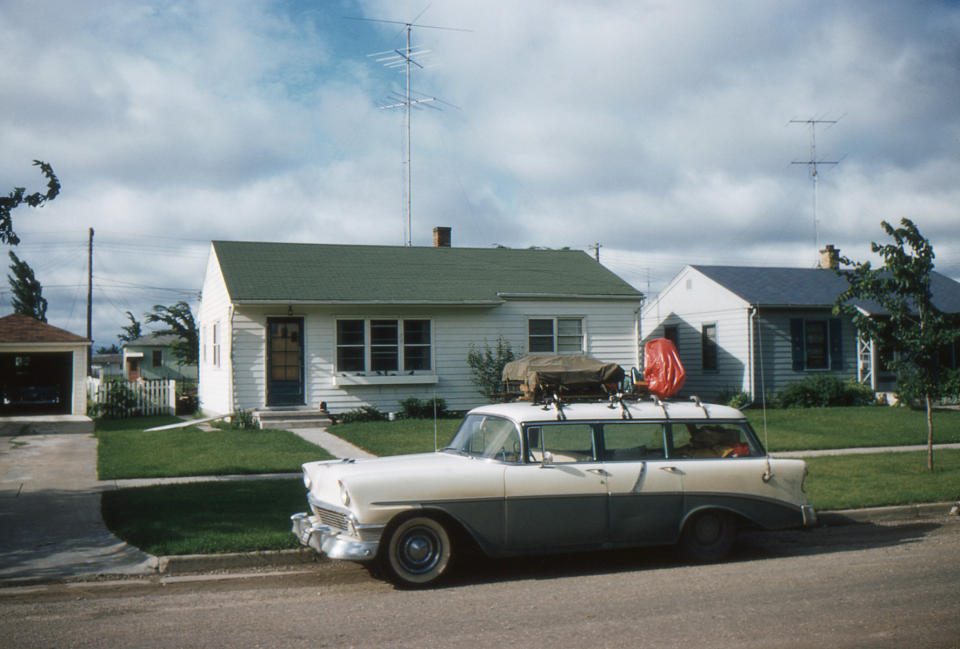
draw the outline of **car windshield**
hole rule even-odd
[[[441,450],[445,452],[457,453],[473,457],[498,459],[511,462],[519,461],[521,448],[519,432],[513,422],[502,418],[485,415],[471,414],[466,417],[448,445]]]

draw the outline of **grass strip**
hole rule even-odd
[[[810,474],[805,482],[809,500],[819,510],[828,510],[922,503],[960,501],[960,450],[945,449],[934,452],[934,472],[926,470],[926,452],[902,452],[805,458]]]
[[[102,493],[103,518],[112,532],[129,543],[155,555],[240,552],[294,548],[299,544],[289,531],[289,514],[306,510],[305,491],[299,480],[257,480],[251,481],[195,483],[115,490]],[[935,453],[935,472],[926,471],[924,453],[890,453],[812,458],[807,461],[811,472],[805,484],[811,503],[820,511],[888,505],[952,501],[960,498],[960,450],[943,450]]]
[[[180,484],[116,490],[104,492],[101,499],[101,509],[105,523],[116,536],[148,553],[155,555],[206,554],[299,548],[298,540],[290,533],[289,515],[306,509],[305,491],[301,481],[296,480],[261,480]]]
[[[925,412],[908,408],[876,406],[867,407],[787,409],[767,409],[766,414],[768,444],[771,451],[801,450],[925,444],[927,434]],[[960,443],[960,411],[935,411],[933,415],[934,443]],[[763,442],[763,412],[751,409],[745,412]]]
[[[338,436],[378,456],[396,455],[429,452],[434,451],[434,421],[429,419],[403,419],[394,421],[362,422],[336,425],[328,429],[330,433]],[[437,447],[441,448],[447,444],[460,425],[461,419],[445,418],[437,420]]]
[[[98,425],[98,474],[101,479],[109,479],[298,472],[304,462],[333,458],[328,452],[288,431],[264,429],[260,430],[222,429],[206,432],[192,426],[186,428],[147,432],[142,428],[157,424],[138,420],[126,420],[128,428]]]

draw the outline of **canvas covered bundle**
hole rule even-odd
[[[624,377],[624,370],[617,363],[606,363],[583,355],[531,355],[506,363],[501,377],[510,392],[517,392],[535,396],[544,391],[556,391],[563,395],[592,394],[615,391]]]

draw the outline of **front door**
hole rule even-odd
[[[607,538],[607,493],[604,484],[603,463],[596,459],[592,424],[578,422],[556,422],[526,428],[531,463],[507,466],[504,477],[506,504],[506,544],[518,549],[559,549],[602,545]]]
[[[304,405],[303,318],[267,318],[267,406]]]

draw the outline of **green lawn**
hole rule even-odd
[[[299,472],[301,464],[308,461],[333,458],[328,452],[287,431],[226,429],[209,432],[192,427],[144,433],[144,428],[177,422],[176,418],[137,418],[98,422],[96,433],[98,440],[98,474],[101,479],[109,479],[288,472]]]
[[[395,455],[435,451],[434,441],[435,437],[433,420],[425,419],[402,419],[392,422],[382,421],[339,424],[328,429],[328,431],[378,456]],[[437,447],[441,448],[449,442],[462,420],[453,418],[437,419]]]
[[[776,451],[926,444],[925,412],[896,407],[850,407],[846,408],[772,409],[766,411],[767,432],[766,436],[769,450]],[[935,443],[960,442],[960,411],[934,411],[933,418]],[[746,414],[760,437],[764,441],[763,414],[761,410],[747,410]]]
[[[823,449],[854,447],[922,444],[926,442],[925,413],[904,408],[888,407],[852,407],[848,408],[829,408],[766,410],[767,440],[771,451]],[[434,451],[434,428],[432,420],[411,419],[392,422],[367,422],[335,425],[329,431],[377,455],[394,455]],[[960,411],[935,411],[934,416],[934,439],[936,443],[960,442]],[[439,419],[438,424],[438,446],[443,447],[459,426],[459,419]],[[749,409],[746,414],[763,442],[764,438],[763,412]]]
[[[131,544],[153,555],[225,553],[283,549],[300,547],[298,541],[290,532],[289,515],[306,509],[305,491],[300,479],[199,483],[156,486],[102,492],[101,507],[104,520],[112,533]]]
[[[926,470],[926,452],[903,452],[805,458],[810,474],[805,482],[808,498],[817,509],[826,510],[934,502],[960,501],[960,450],[945,449],[934,452],[934,472]]]
[[[299,480],[263,480],[259,481],[198,483],[106,491],[101,495],[104,520],[115,535],[154,555],[238,552],[295,548],[299,544],[290,532],[289,514],[306,510],[305,491]],[[820,511],[884,505],[956,501],[960,496],[960,450],[942,450],[935,453],[936,470],[932,474],[926,471],[924,453],[891,453],[812,458],[807,461],[811,472],[805,484],[810,502]]]

